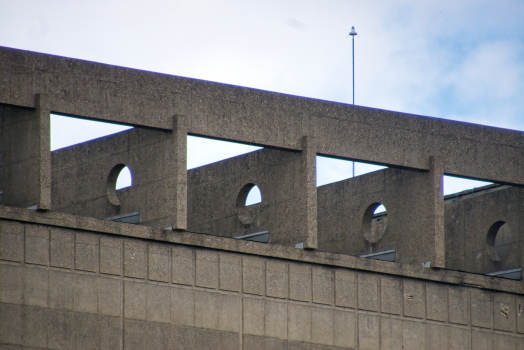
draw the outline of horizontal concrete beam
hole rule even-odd
[[[182,231],[165,230],[138,225],[116,222],[52,212],[42,212],[26,209],[0,206],[0,219],[81,230],[162,242],[167,242],[211,249],[265,257],[269,257],[321,265],[348,268],[352,269],[447,283],[484,289],[501,291],[519,294],[524,294],[524,286],[521,281],[517,281],[457,271],[432,269],[416,266],[369,259],[354,256],[309,250],[298,249],[293,247],[275,244],[268,244]]]
[[[172,130],[174,115],[181,115],[187,118],[187,133],[300,151],[300,139],[303,134],[317,137],[319,154],[407,168],[429,170],[429,156],[441,156],[444,160],[444,173],[504,183],[524,185],[524,133],[515,131],[412,115],[275,93],[107,65],[7,48],[0,48],[0,103],[35,108],[35,94],[44,93],[51,96],[53,112],[61,113],[126,124]]]

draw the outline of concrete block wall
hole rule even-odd
[[[301,177],[301,153],[270,149],[261,150],[194,169],[188,170],[188,231],[231,237],[266,230],[271,232],[271,243],[294,244],[304,242],[305,205],[301,205],[305,200],[302,188]],[[237,200],[242,189],[246,184],[255,184],[259,187],[262,197],[261,203],[243,208],[237,207]],[[241,222],[239,215],[249,216],[251,220],[247,223]]]
[[[358,270],[176,244],[5,220],[0,220],[0,347],[7,349],[310,349],[439,349],[524,349],[524,297],[520,295]]]
[[[524,189],[516,187],[502,186],[474,194],[459,196],[445,202],[445,212],[446,251],[447,253],[446,268],[477,273],[486,273],[505,270],[524,266],[524,231],[523,227],[524,211]],[[490,227],[498,221],[504,221],[512,233],[503,242],[507,250],[507,255],[499,261],[493,259],[489,256],[487,248],[487,238]]]
[[[40,184],[39,179],[40,159],[39,130],[39,119],[34,110],[17,108],[10,106],[0,105],[0,191],[3,191],[3,205],[15,206],[25,208],[31,206],[38,205],[40,200]]]
[[[392,249],[396,249],[396,262],[402,263],[419,264],[428,261],[435,261],[435,230],[434,226],[435,208],[431,195],[433,183],[429,172],[423,172],[389,168],[341,181],[318,187],[318,234],[319,250],[335,252],[343,254],[359,255]],[[366,211],[373,203],[380,203],[384,205],[387,211],[387,216],[384,220],[385,230],[382,237],[376,241],[368,239],[365,235],[363,223]]]
[[[141,223],[152,226],[165,227],[173,225],[178,212],[176,204],[178,178],[176,177],[178,167],[182,167],[185,175],[186,169],[185,159],[177,159],[173,132],[169,131],[135,128],[130,130],[52,152],[52,207],[54,211],[89,217],[104,218],[136,211],[140,211]],[[115,192],[119,203],[112,203],[108,194],[108,177],[113,168],[120,164],[128,166],[131,170],[133,181],[132,187],[120,190]],[[182,186],[185,192],[185,181]]]

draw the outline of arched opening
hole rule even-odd
[[[262,196],[261,192],[259,188],[256,184],[252,183],[248,183],[242,187],[237,198],[237,206],[238,218],[242,223],[247,225],[252,224],[258,212],[257,209],[259,207],[254,204],[260,204],[262,200]]]
[[[363,217],[362,225],[362,229],[365,239],[370,243],[376,243],[382,238],[386,231],[387,227],[387,211],[385,206],[382,203],[376,202],[367,207]]]
[[[129,167],[124,164],[116,164],[111,170],[108,176],[106,188],[109,201],[114,205],[120,205],[120,201],[117,195],[117,190],[128,187],[132,186],[132,175]]]
[[[512,234],[511,230],[509,226],[506,222],[502,221],[497,221],[489,228],[486,240],[487,251],[490,258],[494,261],[501,261],[506,258],[509,254],[511,250],[512,246]]]

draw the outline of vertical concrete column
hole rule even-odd
[[[317,240],[317,200],[316,177],[316,159],[317,141],[315,137],[311,136],[304,136],[301,140],[302,155],[301,168],[301,177],[300,181],[302,192],[301,199],[303,203],[301,207],[305,216],[302,221],[303,229],[305,234],[304,249],[315,249],[318,247]]]
[[[430,192],[431,200],[431,204],[433,208],[432,227],[431,227],[434,231],[434,243],[435,255],[434,259],[431,263],[431,266],[445,268],[445,243],[444,220],[444,208],[443,185],[443,157],[431,156],[429,160],[429,173],[431,188]]]
[[[36,108],[35,113],[38,120],[38,126],[39,152],[39,201],[37,209],[42,210],[51,210],[51,161],[50,138],[50,112],[51,114],[50,100],[48,95],[38,94],[36,96]]]
[[[173,137],[174,137],[173,144],[176,163],[176,188],[175,197],[176,215],[175,222],[173,222],[173,229],[178,230],[187,230],[187,126],[185,116],[174,116]]]

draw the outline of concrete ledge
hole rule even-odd
[[[288,246],[245,241],[184,231],[169,231],[143,226],[116,222],[51,212],[42,212],[20,208],[0,206],[0,219],[12,220],[102,233],[145,239],[240,253],[304,262],[322,265],[341,267],[352,269],[447,283],[484,289],[502,291],[519,294],[524,294],[524,284],[520,281],[505,280],[500,278],[443,269],[431,269],[415,266],[400,264],[325,252],[298,249]]]

